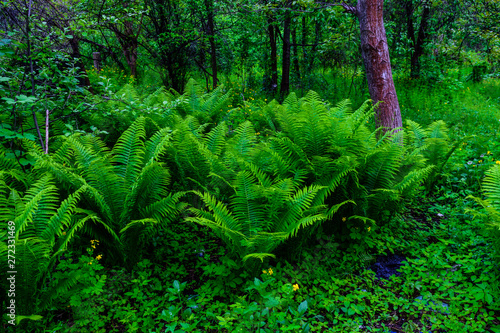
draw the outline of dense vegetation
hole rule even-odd
[[[360,53],[359,33],[353,27],[357,17],[345,14],[349,6],[312,1],[102,1],[47,1],[2,1],[0,20],[0,261],[2,329],[12,332],[500,332],[500,106],[498,4],[490,1],[430,2],[391,0],[385,2],[385,27],[403,128],[379,128],[379,103],[373,106]]]

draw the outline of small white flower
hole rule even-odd
[[[467,164],[470,165],[474,162],[471,161],[468,161]]]
[[[444,215],[440,213],[438,213],[437,216],[440,217],[444,217]]]

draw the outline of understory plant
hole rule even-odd
[[[44,155],[34,147],[32,152],[37,158],[37,168],[52,174],[62,187],[71,192],[83,186],[86,190],[81,208],[90,215],[95,223],[87,224],[83,231],[93,238],[103,240],[110,254],[119,260],[131,264],[139,258],[142,246],[170,222],[174,221],[184,206],[179,200],[183,194],[169,192],[170,174],[168,170],[159,160],[169,142],[171,129],[159,129],[151,122],[147,123],[145,118],[140,117],[121,135],[111,151],[99,137],[76,134],[64,139],[59,148],[53,155]]]
[[[37,320],[41,318],[38,314],[49,307],[53,301],[78,284],[80,276],[77,272],[69,272],[47,287],[47,283],[51,278],[51,273],[56,264],[57,258],[65,251],[79,229],[92,220],[98,224],[102,221],[95,220],[90,212],[77,208],[83,194],[89,189],[85,184],[61,201],[59,193],[52,175],[46,174],[35,182],[23,193],[10,186],[0,174],[0,218],[3,222],[0,231],[0,251],[2,284],[6,283],[7,277],[11,278],[10,272],[15,271],[16,319],[17,323],[25,318]]]
[[[373,116],[373,110],[367,103],[353,113],[345,101],[334,107],[325,104],[316,93],[311,92],[299,100],[293,93],[280,105],[272,102],[275,121],[272,125],[273,135],[260,138],[249,121],[244,122],[235,129],[232,137],[225,139],[227,127],[224,123],[219,124],[206,135],[194,130],[197,126],[185,127],[184,133],[189,134],[189,144],[183,144],[175,160],[178,165],[183,165],[183,174],[195,174],[204,169],[203,177],[199,174],[195,183],[205,191],[195,192],[203,202],[203,206],[190,209],[196,217],[188,217],[189,221],[209,226],[243,259],[269,257],[279,244],[298,234],[298,229],[307,225],[298,242],[287,243],[294,248],[312,235],[315,228],[323,223],[331,233],[345,232],[355,227],[384,224],[403,207],[404,199],[410,197],[435,167],[427,164],[423,154],[424,148],[401,144],[400,136],[404,136],[404,132],[396,132],[377,138],[378,131],[370,131],[366,125],[367,119]]]
[[[500,165],[495,165],[486,171],[486,176],[483,181],[483,190],[486,197],[485,199],[478,197],[470,196],[486,210],[486,216],[481,216],[486,222],[486,228],[491,233],[491,237],[495,251],[494,257],[499,264],[500,262]],[[473,212],[477,215],[481,215],[476,212]]]

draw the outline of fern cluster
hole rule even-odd
[[[147,126],[148,121],[141,116],[119,138],[113,149],[108,149],[102,140],[96,137],[75,134],[66,139],[59,149],[50,156],[42,154],[34,149],[32,153],[38,157],[37,168],[52,174],[61,186],[71,193],[85,186],[82,208],[90,216],[83,230],[92,237],[98,239],[106,239],[109,250],[122,261],[132,263],[139,257],[141,248],[146,242],[148,238],[153,236],[170,221],[174,220],[183,206],[178,202],[183,193],[170,193],[169,186],[171,177],[167,168],[159,161],[171,139],[171,131],[167,128],[148,132],[147,128],[155,128],[154,122]]]
[[[494,257],[500,264],[500,165],[495,165],[486,172],[486,175],[483,181],[483,189],[486,199],[470,196],[484,208],[486,212],[486,216],[482,216],[487,222],[486,227],[491,234],[492,243],[495,250]],[[475,211],[469,211],[476,215],[482,215]]]
[[[305,226],[314,226],[305,230],[304,237],[311,234],[316,226],[324,222],[332,232],[343,228],[343,216],[347,223],[384,223],[400,210],[405,198],[409,197],[431,173],[435,166],[429,164],[423,148],[409,144],[403,145],[401,140],[395,140],[394,136],[405,135],[403,131],[377,138],[377,131],[370,131],[366,125],[367,119],[373,116],[373,110],[367,103],[353,113],[349,108],[347,100],[332,108],[323,102],[316,93],[311,92],[299,100],[293,93],[280,105],[274,102],[272,127],[274,135],[264,138],[258,136],[250,122],[243,122],[229,136],[228,125],[222,122],[205,135],[202,131],[203,127],[188,118],[179,127],[179,132],[174,132],[174,143],[179,138],[168,157],[183,179],[188,179],[197,190],[196,194],[203,204],[189,210],[195,215],[187,220],[205,225],[216,231],[242,259],[272,257],[272,251],[281,243],[295,235]]]
[[[149,118],[163,127],[173,127],[178,121],[177,116],[185,117],[192,116],[200,123],[219,123],[225,115],[221,112],[230,102],[231,90],[225,91],[223,84],[210,92],[205,93],[200,85],[194,80],[190,78],[185,87],[182,95],[172,89],[168,90],[162,87],[151,93],[140,94],[132,84],[125,85],[115,93],[102,99],[101,97],[95,97],[95,107],[87,110],[82,116],[85,121],[92,124],[98,124],[100,130],[105,130],[108,134],[108,141],[115,142],[117,137],[139,117],[144,116]]]
[[[59,254],[64,251],[75,236],[75,232],[83,226],[88,218],[87,212],[77,208],[83,193],[87,190],[86,186],[82,186],[62,201],[59,197],[58,190],[52,177],[46,174],[30,186],[24,194],[0,181],[0,218],[4,221],[13,221],[15,226],[15,231],[8,229],[6,223],[2,224],[0,249],[2,285],[6,279],[5,274],[9,271],[7,258],[9,253],[15,258],[16,284],[16,309],[20,315],[31,315],[35,313],[36,309],[41,310],[46,309],[54,299],[77,283],[77,278],[69,276],[51,289],[41,288],[48,277]],[[14,243],[6,241],[8,239],[14,240]]]

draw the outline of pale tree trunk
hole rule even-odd
[[[397,96],[393,80],[390,60],[385,29],[383,19],[383,0],[359,0],[355,8],[344,4],[346,11],[354,14],[358,17],[360,24],[360,35],[362,56],[366,72],[370,96],[374,104],[379,103],[376,109],[376,125],[386,131],[402,127],[402,119]]]

